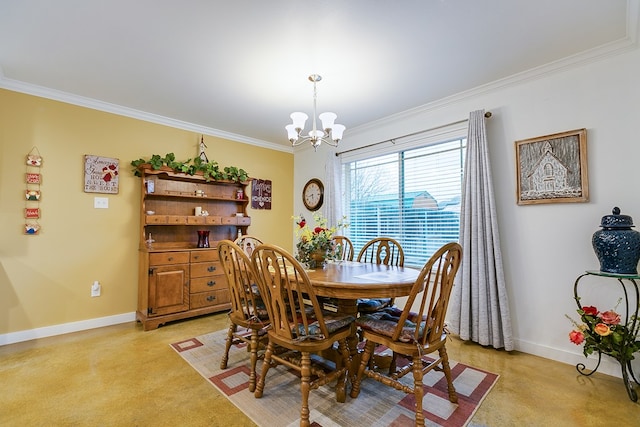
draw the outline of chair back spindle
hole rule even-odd
[[[399,242],[394,239],[386,237],[378,237],[367,242],[360,251],[357,258],[357,262],[362,262],[398,266],[404,266],[404,252]]]

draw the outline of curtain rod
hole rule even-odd
[[[417,135],[423,133],[454,125],[460,124],[468,121],[468,119],[464,119],[457,121],[423,130],[400,136],[359,147],[335,153],[335,156],[339,156],[346,153],[368,148],[385,143],[390,142],[395,143],[396,140]],[[485,112],[484,117],[489,119],[492,115],[491,111]]]

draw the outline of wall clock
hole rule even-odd
[[[303,202],[306,208],[311,211],[315,211],[319,209],[323,204],[324,192],[324,186],[322,182],[317,178],[313,178],[308,181],[305,185],[302,192],[302,196]]]

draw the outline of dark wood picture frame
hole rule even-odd
[[[517,185],[516,189],[518,205],[553,203],[584,202],[589,201],[588,186],[587,161],[587,146],[586,129],[584,128],[528,139],[515,141]]]

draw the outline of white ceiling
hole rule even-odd
[[[0,0],[0,87],[43,93],[49,96],[123,107],[199,126],[215,134],[231,133],[246,139],[288,145],[284,128],[292,111],[312,112],[312,85],[306,78],[316,72],[324,78],[318,85],[318,112],[329,110],[338,113],[338,121],[349,130],[384,117],[421,106],[528,70],[605,50],[622,42],[635,41],[639,0],[348,0],[295,1],[291,0],[120,0],[98,1],[74,0]]]

